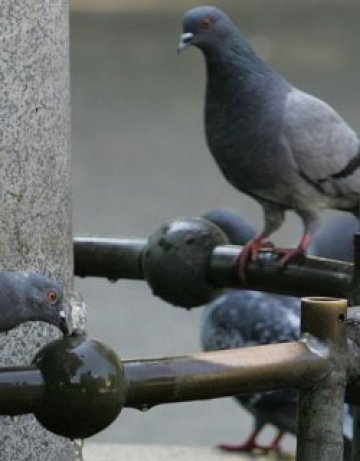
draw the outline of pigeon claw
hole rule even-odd
[[[279,262],[280,266],[284,268],[292,261],[304,256],[305,254],[305,250],[299,246],[299,247],[294,248],[282,249],[276,249],[276,253],[280,256]]]
[[[229,452],[239,452],[237,453],[246,452],[252,452],[260,447],[255,443],[250,443],[246,442],[243,444],[236,445],[230,444],[220,444],[216,447],[221,450]]]
[[[252,434],[250,436],[247,441],[242,444],[235,445],[231,444],[221,444],[217,446],[220,449],[229,452],[239,452],[237,453],[245,452],[250,453],[256,451],[260,451],[264,453],[274,452],[278,452],[281,450],[280,443],[285,433],[279,430],[273,440],[267,445],[257,444],[256,439],[260,431],[256,431]]]
[[[276,252],[280,257],[279,264],[284,268],[293,260],[299,257],[304,257],[306,250],[311,242],[311,237],[309,232],[305,232],[298,246],[299,247],[288,249],[277,249]]]
[[[260,234],[253,239],[248,241],[243,247],[241,252],[237,258],[236,263],[237,268],[240,279],[246,284],[246,269],[249,262],[257,260],[258,256],[260,250],[273,250],[274,248],[273,244],[267,241],[267,237],[262,234]]]
[[[236,444],[221,444],[217,446],[220,449],[224,451],[231,452],[251,452],[259,448],[256,439],[263,427],[259,427],[254,430],[249,437],[244,443],[235,445]]]
[[[277,447],[274,447],[265,445],[261,445],[255,442],[251,443],[246,442],[243,444],[238,445],[234,444],[220,444],[216,447],[222,450],[228,452],[247,453],[251,453],[255,451],[261,452],[264,453],[275,452],[279,452],[281,448]]]

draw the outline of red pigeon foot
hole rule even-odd
[[[267,238],[264,234],[260,234],[247,242],[243,247],[241,252],[238,257],[236,261],[236,265],[238,269],[240,279],[244,282],[246,281],[246,276],[245,274],[248,263],[257,259],[259,251],[265,249],[273,250],[274,248],[273,244],[267,240]]]
[[[227,444],[221,444],[217,447],[225,451],[232,452],[251,452],[255,450],[259,450],[267,453],[271,451],[276,452],[280,451],[280,443],[285,433],[279,430],[273,440],[267,445],[257,444],[256,439],[261,430],[261,429],[254,431],[246,442],[242,444],[237,445]]]

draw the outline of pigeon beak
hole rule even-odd
[[[194,35],[193,33],[187,32],[189,33],[184,33],[180,36],[180,40],[177,48],[177,52],[178,54],[190,46],[191,46]]]
[[[69,336],[71,332],[70,324],[69,324],[68,320],[67,315],[64,309],[63,309],[59,311],[59,315],[60,319],[59,327],[64,336]]]

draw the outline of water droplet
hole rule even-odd
[[[142,412],[145,412],[149,410],[149,407],[147,403],[146,403],[142,404],[142,405],[140,409]]]

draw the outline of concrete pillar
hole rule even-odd
[[[1,0],[0,9],[0,269],[35,270],[57,278],[71,291],[73,269],[72,250],[70,167],[69,49],[68,0]],[[13,419],[6,417],[0,419],[0,451],[2,460],[67,461],[76,459],[75,447],[69,440],[58,437],[44,430],[31,415]],[[51,327],[39,323],[26,325],[0,337],[0,366],[29,363],[38,349],[59,334]]]

